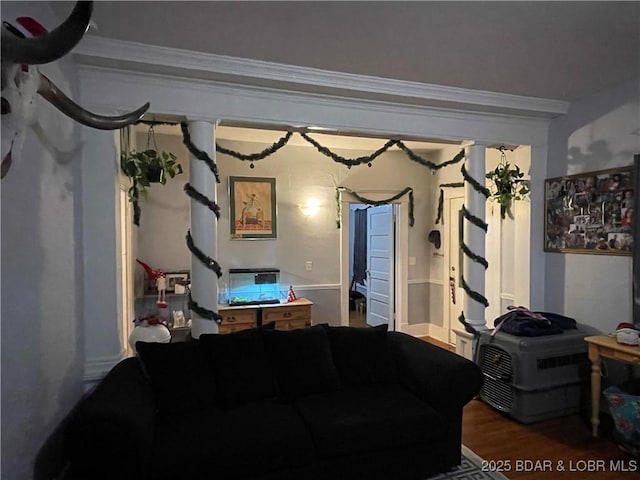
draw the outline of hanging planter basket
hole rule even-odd
[[[497,201],[500,205],[501,214],[501,218],[505,219],[507,214],[513,219],[511,207],[514,201],[523,199],[529,194],[530,190],[529,181],[524,179],[524,172],[521,171],[519,166],[515,165],[513,167],[507,162],[503,147],[501,147],[502,156],[500,164],[492,171],[486,174],[486,178],[493,182],[490,199]]]
[[[182,168],[173,152],[158,151],[152,124],[148,132],[147,147],[144,151],[124,150],[121,155],[120,164],[122,172],[131,179],[132,185],[128,191],[129,200],[133,204],[134,216],[134,224],[139,227],[141,212],[139,201],[141,197],[146,197],[148,189],[152,183],[166,184],[168,180],[183,172]],[[151,141],[155,148],[149,148]]]

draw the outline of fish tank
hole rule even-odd
[[[229,305],[247,305],[270,304],[280,303],[280,294],[279,279],[280,273],[279,269],[271,268],[249,268],[245,269],[229,269],[229,284],[228,297]]]

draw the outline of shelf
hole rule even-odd
[[[186,293],[182,294],[169,293],[165,293],[165,298],[184,297],[187,295]],[[145,294],[141,297],[135,297],[138,298],[157,298],[157,294]]]

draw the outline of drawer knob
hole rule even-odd
[[[286,312],[282,315],[286,318],[288,318],[292,316],[292,313],[290,312]]]

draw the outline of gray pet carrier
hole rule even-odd
[[[588,349],[584,336],[598,334],[595,330],[583,325],[578,325],[578,330],[567,330],[559,334],[536,337],[521,337],[499,332],[493,338],[489,332],[482,332],[479,342],[476,359],[484,374],[484,382],[480,395],[481,399],[498,410],[523,423],[529,423],[578,413],[585,384],[589,382],[589,370]]]

